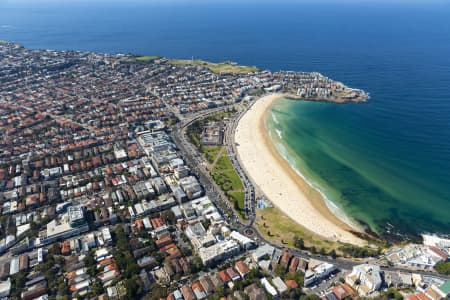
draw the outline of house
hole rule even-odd
[[[273,278],[272,282],[275,287],[280,294],[282,294],[288,290],[288,288],[285,283],[284,283],[280,277],[276,277],[274,278]]]
[[[297,270],[299,270],[303,272],[305,272],[308,267],[308,261],[304,260],[306,259],[299,258],[298,267],[297,265]]]
[[[433,285],[425,289],[425,293],[430,299],[434,300],[438,300],[443,299],[446,295],[439,290],[440,289]]]
[[[235,268],[242,278],[243,278],[248,274],[250,270],[248,266],[245,262],[241,261],[237,261],[235,265]]]
[[[195,296],[198,300],[205,299],[207,295],[206,295],[205,291],[204,291],[202,286],[199,281],[197,281],[192,284],[192,289],[194,293]]]
[[[263,287],[264,287],[267,292],[268,293],[273,297],[277,297],[278,294],[275,288],[271,285],[267,279],[265,277],[261,279],[261,283]]]
[[[10,270],[10,262],[7,262],[0,264],[0,280],[4,280],[5,279],[9,276]]]
[[[9,296],[11,289],[11,282],[9,277],[6,281],[4,281],[0,282],[0,298],[5,298]]]
[[[223,287],[225,283],[222,279],[220,275],[217,273],[213,273],[212,275],[211,273],[210,279],[214,286],[218,286]]]
[[[258,285],[255,283],[252,284],[244,288],[245,295],[246,294],[249,298],[249,300],[267,300],[267,297],[264,291],[260,288],[259,289]]]
[[[209,295],[213,293],[215,289],[213,284],[209,277],[207,276],[205,276],[199,280],[200,284],[202,285],[203,289],[207,295]]]
[[[155,241],[155,243],[158,248],[162,248],[162,247],[167,245],[173,242],[172,238],[170,236],[166,236],[164,237],[163,237]]]
[[[288,268],[289,272],[293,272],[297,271],[298,266],[300,259],[298,257],[294,256],[291,260],[291,261]]]
[[[183,285],[180,290],[183,296],[184,300],[196,300],[196,298],[192,289],[187,285]]]
[[[290,262],[293,257],[293,255],[286,250],[283,250],[283,252],[280,260],[280,264],[287,268],[289,266]]]
[[[298,284],[297,283],[295,280],[286,280],[285,283],[286,285],[289,289],[293,289],[298,288]]]
[[[232,267],[230,267],[225,270],[227,274],[228,274],[232,281],[236,281],[242,278],[240,276]]]
[[[349,285],[345,284],[342,284],[337,286],[332,289],[333,294],[335,295],[337,299],[342,300],[348,297],[355,295],[354,291],[352,289]]]
[[[226,284],[231,281],[231,278],[230,277],[226,271],[227,270],[222,270],[218,272],[218,274],[220,278],[224,285],[225,284]]]

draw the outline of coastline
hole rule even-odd
[[[265,126],[266,115],[276,101],[289,95],[280,93],[264,96],[256,101],[240,120],[236,128],[235,137],[237,152],[241,162],[253,181],[274,205],[292,219],[310,231],[328,240],[349,243],[362,246],[368,243],[350,232],[364,233],[361,229],[351,226],[340,219],[331,212],[320,191],[311,186],[279,153]]]

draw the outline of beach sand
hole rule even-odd
[[[361,231],[361,229],[352,227],[339,219],[328,209],[321,194],[307,183],[302,177],[298,175],[285,159],[278,153],[264,125],[265,115],[275,101],[286,96],[282,94],[271,94],[256,101],[240,120],[235,133],[235,139],[238,157],[253,182],[258,188],[275,206],[292,219],[310,231],[330,241],[339,241],[363,246],[367,242],[357,237],[349,231]]]

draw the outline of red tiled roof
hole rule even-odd
[[[221,270],[223,271],[219,271],[219,273],[218,273],[220,278],[225,284],[229,282],[230,280],[231,282],[231,278],[230,277],[225,270]]]
[[[292,280],[286,280],[285,282],[286,286],[292,289],[294,289],[298,287],[298,283],[297,285],[296,281]]]
[[[340,300],[344,299],[345,297],[349,296],[349,295],[345,289],[345,288],[342,287],[342,285],[340,285],[333,288],[332,291],[336,297]]]
[[[241,275],[247,274],[250,270],[246,263],[245,263],[242,261],[238,261],[237,263],[236,261],[235,267]]]

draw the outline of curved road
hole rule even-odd
[[[226,196],[216,184],[205,167],[201,154],[197,150],[190,142],[186,135],[186,130],[189,125],[210,115],[226,110],[229,106],[206,110],[178,118],[182,120],[177,124],[172,132],[172,137],[189,164],[197,175],[205,189],[206,194],[217,204],[218,208],[221,212],[228,220],[232,228],[242,233],[247,229],[252,229],[257,239],[278,249],[286,249],[286,248],[265,239],[253,225],[256,214],[256,207],[255,188],[239,161],[234,140],[234,133],[237,125],[240,119],[251,106],[236,114],[226,127],[224,139],[230,158],[245,187],[245,202],[246,214],[250,220],[246,225],[237,217]],[[290,252],[301,258],[308,259],[316,259],[334,264],[337,267],[342,270],[351,270],[353,266],[366,262],[376,261],[376,258],[369,258],[358,261],[342,258],[334,258],[322,255],[314,254],[296,249],[288,248]],[[380,267],[385,271],[398,271],[408,273],[413,273],[447,279],[450,279],[450,275],[445,275],[439,274],[433,271],[417,270],[399,267]]]

